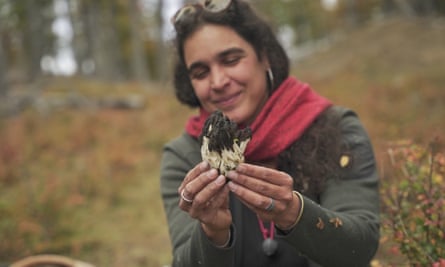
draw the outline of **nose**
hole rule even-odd
[[[223,69],[219,68],[215,68],[211,70],[210,77],[210,85],[213,90],[220,90],[225,88],[229,81],[229,78]]]

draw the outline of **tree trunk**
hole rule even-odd
[[[8,88],[7,89],[6,70],[6,54],[3,50],[2,39],[2,31],[0,27],[0,98],[6,95]],[[1,28],[1,24],[0,26]]]
[[[360,15],[357,7],[357,3],[356,0],[348,0],[346,4],[347,12],[346,10],[347,14],[346,21],[348,26],[353,27],[357,27],[360,21]]]
[[[144,34],[141,30],[141,23],[140,18],[141,12],[138,5],[139,1],[137,0],[130,0],[129,3],[129,9],[128,7],[130,21],[131,39],[131,49],[132,47],[131,56],[131,60],[130,64],[131,68],[131,74],[132,78],[138,81],[145,82],[150,79],[148,69],[146,62],[146,56],[143,44],[143,38],[140,36]]]
[[[413,8],[409,2],[405,0],[394,0],[394,1],[396,5],[403,15],[409,16],[413,16],[415,13],[414,9]]]
[[[418,15],[430,15],[434,13],[434,5],[433,0],[416,0],[414,1],[412,0],[412,4],[413,8]]]
[[[107,52],[108,56],[107,57],[110,61],[111,71],[113,74],[112,80],[116,80],[116,78],[120,80],[128,78],[128,61],[123,54],[123,45],[119,36],[122,30],[119,26],[119,17],[121,12],[126,14],[124,9],[119,5],[119,0],[108,0],[110,6],[105,10],[109,10],[108,17],[109,22],[104,25],[109,25],[109,34],[108,38],[109,42],[109,46]]]
[[[111,36],[110,32],[112,27],[110,27],[110,18],[109,14],[110,10],[97,1],[85,1],[86,7],[87,24],[85,25],[88,36],[90,50],[91,52],[91,58],[94,63],[94,70],[96,76],[102,79],[110,80],[115,78],[119,78],[115,72],[114,74],[114,60],[116,51],[111,51],[112,41],[110,37]]]
[[[167,53],[167,49],[164,38],[163,34],[164,26],[164,19],[162,15],[163,13],[163,0],[158,0],[157,5],[156,12],[155,17],[156,15],[156,22],[158,31],[157,32],[157,46],[156,65],[158,69],[157,71],[159,80],[164,81],[167,79],[167,68],[169,63],[167,59],[169,59]]]
[[[79,65],[79,69],[82,75],[92,76],[96,73],[97,65],[94,60],[93,51],[94,44],[95,42],[93,25],[95,25],[94,15],[91,14],[93,13],[90,2],[91,1],[81,0],[79,6],[78,19],[74,19],[75,24],[73,26],[75,34],[75,38],[73,42],[73,48],[75,52],[76,61],[77,61]]]
[[[27,27],[24,33],[25,46],[27,51],[27,56],[26,60],[27,64],[27,77],[32,81],[36,79],[41,73],[40,65],[40,61],[42,56],[43,49],[43,40],[45,36],[42,17],[44,6],[39,5],[34,1],[26,1],[26,25]]]

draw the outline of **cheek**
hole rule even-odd
[[[262,84],[262,77],[265,77],[265,67],[264,67],[257,61],[253,59],[248,60],[250,61],[246,61],[235,70],[233,74],[236,77],[238,77],[238,79],[255,86]]]

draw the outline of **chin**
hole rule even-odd
[[[245,112],[246,111],[241,108],[231,108],[233,109],[225,110],[221,110],[225,116],[226,116],[231,120],[238,124],[238,125],[247,124],[248,120],[247,116],[246,116]]]
[[[231,120],[237,123],[238,125],[239,123],[239,116],[237,116],[236,112],[232,111],[226,111],[222,110],[224,115],[228,117]]]
[[[245,124],[246,120],[242,117],[238,115],[231,115],[230,113],[226,113],[228,114],[224,114],[237,124],[240,125],[241,125]]]

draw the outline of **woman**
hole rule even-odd
[[[161,191],[173,249],[173,266],[367,266],[374,255],[378,245],[379,235],[378,178],[371,143],[357,116],[350,110],[333,105],[330,101],[318,95],[307,85],[290,76],[288,58],[270,28],[245,1],[238,0],[226,1],[206,1],[202,4],[188,5],[179,10],[172,20],[176,31],[176,46],[178,58],[175,69],[175,92],[180,102],[199,109],[200,114],[188,120],[184,134],[167,144],[164,149],[161,170]],[[249,126],[252,131],[252,138],[245,153],[246,161],[224,176],[201,159],[199,136],[209,113],[219,110],[241,127]]]

